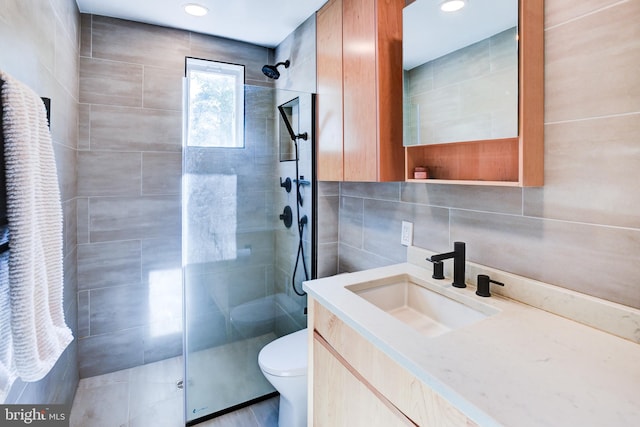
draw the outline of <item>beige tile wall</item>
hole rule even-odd
[[[341,184],[339,252],[340,272],[393,263],[402,258],[405,249],[399,244],[401,220],[415,222],[415,244],[436,251],[450,250],[453,241],[466,241],[469,260],[633,307],[640,307],[640,162],[640,1],[593,1],[546,0],[545,8],[545,186],[541,188],[513,189],[417,184]],[[355,216],[354,206],[362,206],[361,216]],[[352,237],[362,235],[360,242]]]
[[[2,0],[0,7],[0,68],[29,86],[41,96],[51,98],[51,129],[62,201],[64,228],[64,301],[65,319],[76,337],[47,376],[42,381],[27,383],[17,379],[4,403],[62,403],[71,404],[78,381],[77,356],[77,338],[79,333],[76,322],[77,314],[76,294],[77,286],[76,258],[77,254],[76,223],[77,194],[76,159],[78,140],[78,57],[80,30],[80,16],[75,0]]]

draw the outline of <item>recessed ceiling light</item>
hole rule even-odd
[[[465,0],[446,0],[441,3],[440,7],[442,11],[447,12],[453,12],[457,11],[461,9],[465,6],[466,2]]]
[[[208,13],[208,9],[202,5],[191,3],[184,5],[184,8],[185,12],[193,16],[198,16],[198,17],[206,15]]]

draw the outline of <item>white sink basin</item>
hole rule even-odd
[[[346,288],[372,304],[426,336],[434,337],[470,324],[474,323],[498,312],[496,309],[445,288],[439,288],[426,281],[404,274],[347,286]],[[450,294],[445,297],[444,292]]]

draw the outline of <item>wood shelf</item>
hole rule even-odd
[[[520,187],[520,184],[518,182],[508,181],[492,181],[470,180],[458,180],[436,179],[406,179],[406,182],[423,183],[433,184],[454,185],[464,185],[487,186],[516,187]]]
[[[405,179],[410,181],[413,177],[413,171],[416,166],[427,167],[430,179],[417,181],[426,181],[431,182],[435,180],[443,181],[447,180],[460,181],[503,182],[518,183],[519,157],[518,137],[501,139],[427,145],[405,147],[406,155]]]

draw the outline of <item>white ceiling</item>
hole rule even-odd
[[[281,42],[302,23],[325,4],[327,0],[157,0],[76,0],[81,12],[119,18],[181,29],[239,40],[267,47],[275,47]],[[209,13],[203,17],[192,17],[184,12],[183,5],[188,3],[198,3],[209,9]]]
[[[233,39],[268,47],[276,47],[303,22],[325,4],[327,0],[76,0],[81,12],[125,19],[176,28]],[[427,61],[438,57],[517,25],[517,0],[495,0],[487,1],[469,0],[466,7],[457,13],[445,14],[439,10],[440,0],[418,0],[404,9],[403,20],[404,29],[403,52],[405,69],[410,69]],[[209,8],[209,13],[203,17],[194,17],[184,13],[183,6],[188,3],[197,3]]]

